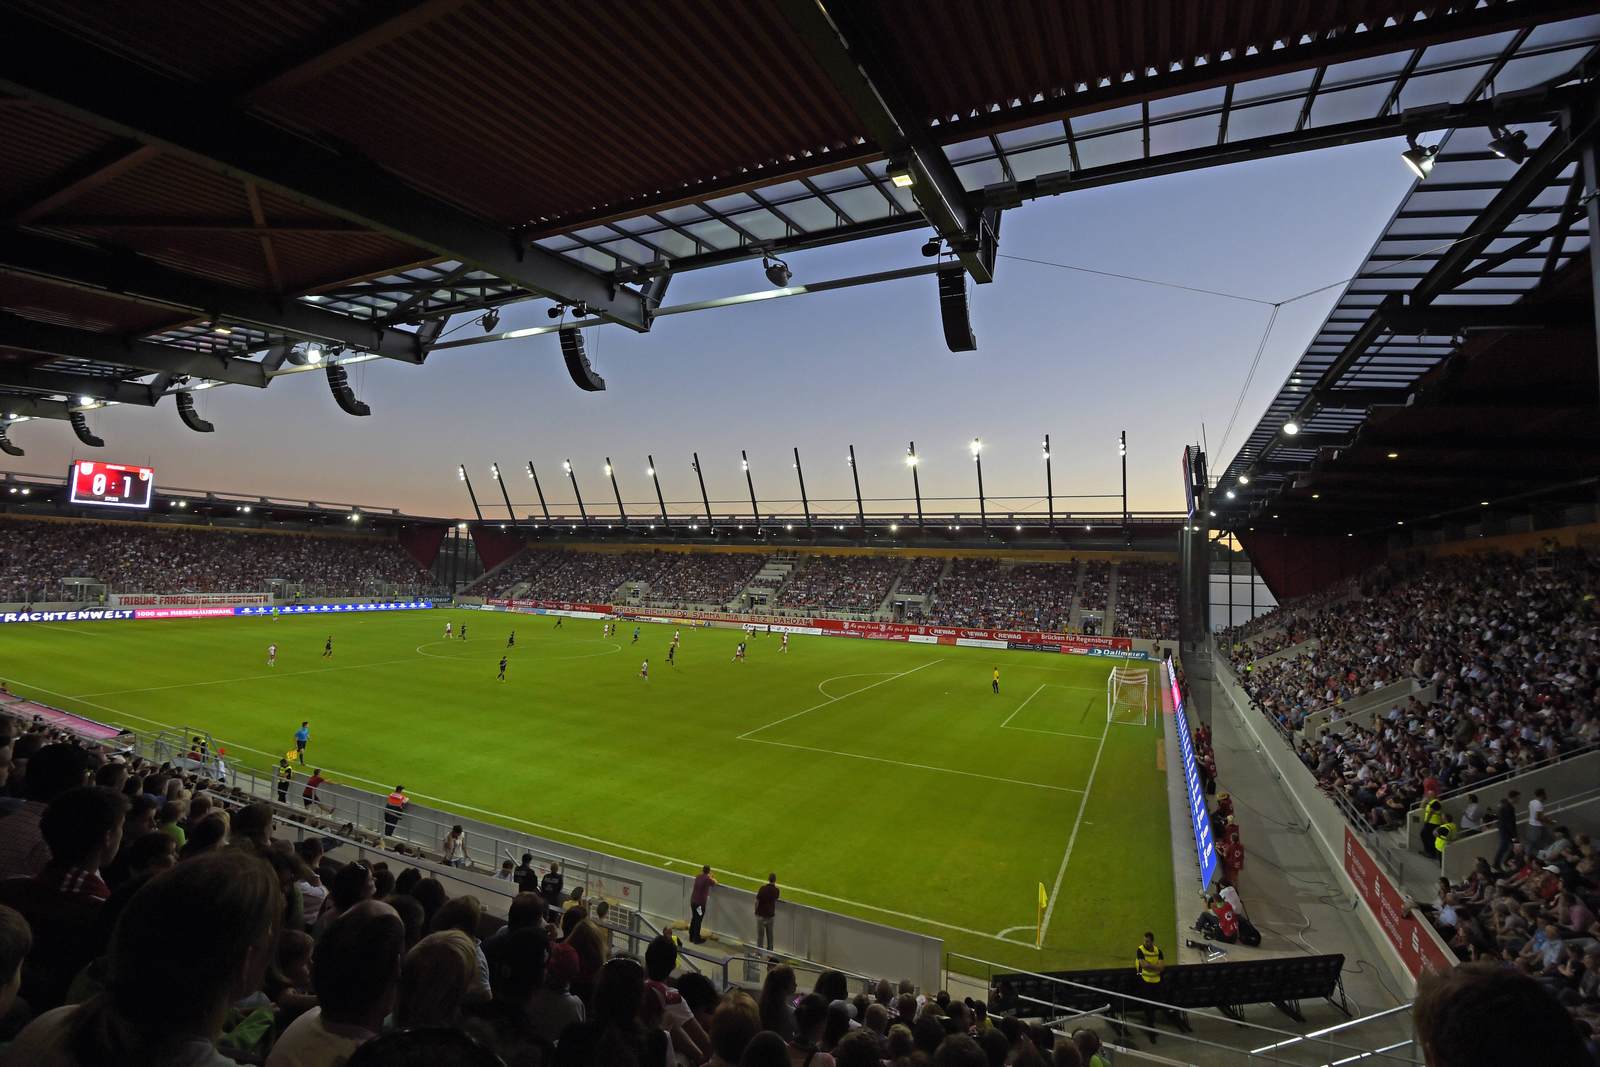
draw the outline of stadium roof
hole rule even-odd
[[[737,4],[690,0],[618,7],[563,1],[532,8],[506,0],[174,2],[130,8],[78,0],[0,0],[0,213],[0,416],[67,418],[104,403],[153,406],[163,395],[222,384],[264,387],[277,375],[370,358],[421,364],[449,317],[534,297],[551,300],[565,321],[607,321],[646,331],[675,272],[906,230],[938,236],[949,264],[980,283],[993,279],[1001,211],[1037,197],[1250,158],[1453,127],[1553,118],[1567,101],[1531,90],[1560,81],[1587,57],[1600,29],[1593,2],[1361,0],[1313,5],[1235,0],[1222,18],[1206,0],[945,3],[790,0]]]
[[[1487,508],[1520,509],[1560,501],[1564,494],[1593,497],[1592,477],[1600,472],[1600,430],[1592,416],[1597,396],[1594,295],[1591,289],[1589,208],[1581,156],[1596,134],[1593,85],[1588,97],[1558,122],[1514,125],[1498,134],[1524,138],[1525,161],[1497,153],[1494,130],[1458,129],[1442,142],[1430,173],[1416,182],[1211,494],[1214,526],[1235,531],[1259,523],[1275,528],[1371,533],[1425,520],[1476,518]]]

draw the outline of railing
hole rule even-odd
[[[355,837],[366,849],[404,844],[417,854],[403,857],[410,862],[441,854],[442,839],[459,820],[444,821],[430,813],[409,809],[390,833],[385,820],[385,803],[375,796],[342,784],[325,783],[317,790],[321,807],[305,810],[305,815],[336,824],[349,824],[363,832]],[[615,897],[605,890],[627,884],[631,908],[643,910],[643,886],[610,874],[601,878],[585,862],[550,852],[513,831],[487,832],[482,828],[490,825],[475,822],[463,848],[469,865],[450,869],[492,875],[498,871],[502,857],[517,862],[526,853],[542,868],[559,861],[569,889],[581,883],[586,892]],[[158,762],[182,760],[194,736],[204,737],[212,754],[216,747],[207,734],[186,729],[181,735],[166,731],[137,735],[139,753]],[[278,783],[275,774],[228,762],[225,769],[227,783],[263,799],[274,800]],[[305,785],[303,768],[295,767],[303,776],[290,783],[285,807],[299,801]],[[213,755],[203,766],[214,774],[218,766]]]
[[[974,957],[951,953],[949,959],[970,964],[959,973],[983,976],[992,984],[996,975],[1020,975],[1047,983],[1053,999],[1019,998],[1042,1010],[1017,1014],[1049,1020],[1104,1015],[1119,1034],[1130,1029],[1151,1036],[1158,1035],[1168,1043],[1159,1057],[1131,1045],[1108,1045],[1116,1057],[1183,1065],[1197,1062],[1172,1056],[1199,1056],[1210,1062],[1252,1065],[1279,1064],[1303,1067],[1307,1064],[1337,1064],[1360,1060],[1379,1065],[1421,1065],[1420,1051],[1408,1037],[1398,1041],[1385,1036],[1382,1047],[1368,1048],[1349,1043],[1352,1032],[1382,1019],[1388,1027],[1409,1017],[1410,1004],[1302,1034],[1202,1009],[1178,1009],[1192,1030],[1197,1022],[1208,1031],[1231,1034],[1241,1028],[1252,1033],[1261,1044],[1247,1050],[1204,1036],[1151,1026],[1127,1019],[1128,1008],[1147,1009],[1166,1016],[1175,1011],[1162,1001],[1107,990]],[[1060,989],[1060,1001],[1082,1002],[1085,993],[1105,997],[1105,1006],[1088,1011],[1058,1002],[1052,994]]]

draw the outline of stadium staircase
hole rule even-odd
[[[485,595],[493,588],[496,576],[522,559],[529,549],[524,547],[474,579],[465,590],[477,595]],[[506,595],[512,598],[518,597],[527,590],[528,583],[518,583]]]
[[[1082,595],[1087,567],[1087,561],[1079,561],[1074,586],[1072,604],[1068,619],[1068,629],[1077,632],[1082,632]]]
[[[733,602],[735,606],[750,608],[756,603],[755,596],[766,597],[766,605],[771,608],[777,604],[779,594],[798,569],[799,559],[794,555],[777,554],[768,557],[759,571],[753,576]]]
[[[1117,632],[1115,628],[1120,568],[1118,564],[1114,563],[1109,568],[1107,587],[1107,606],[1101,632],[1105,634],[1112,634]]]

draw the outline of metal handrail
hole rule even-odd
[[[1279,1028],[1251,1022],[1198,1008],[1177,1008],[1158,1000],[1107,990],[1062,978],[957,953],[947,955],[946,973],[949,969],[948,960],[962,959],[990,968],[991,977],[996,971],[1039,979],[1051,984],[1094,993],[1109,998],[1113,1004],[1136,1004],[1164,1011],[1180,1011],[1186,1015],[1286,1038],[1301,1038],[1305,1036]],[[1156,1032],[1166,1036],[1178,1036],[1187,1041],[1220,1049],[1236,1056],[1242,1051],[1189,1035],[1177,1035],[1156,1028]],[[1326,1040],[1330,1048],[1364,1057],[1379,1055],[1375,1050],[1360,1048]],[[1142,1030],[1151,1028],[1121,1019],[1119,1024]],[[1273,1057],[1268,1057],[1268,1062],[1289,1062]],[[1412,1059],[1398,1062],[1413,1063]],[[1377,1016],[1364,1016],[1367,1020]]]
[[[1600,742],[1592,742],[1519,768],[1513,768],[1481,780],[1449,790],[1438,795],[1438,799],[1443,801],[1462,796],[1488,786],[1498,784],[1534,771],[1557,765],[1572,758],[1600,750]],[[1418,811],[1422,806],[1421,802],[1407,809],[1407,814]]]

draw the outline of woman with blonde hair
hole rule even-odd
[[[461,1004],[466,1000],[485,998],[486,993],[478,979],[476,951],[471,938],[461,931],[454,929],[428,934],[404,956],[395,1015],[396,1025],[401,1028],[432,1027],[455,1027],[459,1021]]]

